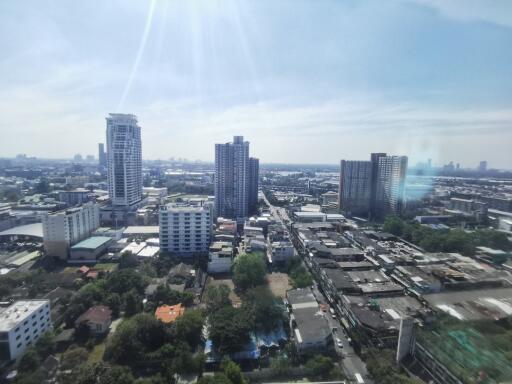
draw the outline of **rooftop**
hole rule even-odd
[[[293,311],[293,315],[295,319],[300,336],[303,342],[307,344],[309,339],[327,338],[331,332],[324,312],[323,312],[318,308],[303,308]]]
[[[99,236],[94,236],[86,239],[78,243],[71,247],[71,249],[88,249],[93,250],[111,241],[112,239],[111,237]]]
[[[37,237],[41,239],[43,238],[43,228],[42,223],[36,223],[32,224],[23,225],[11,228],[0,232],[0,236],[11,236],[15,235],[22,236],[28,236]]]
[[[159,232],[159,226],[157,225],[155,226],[129,226],[123,231],[123,235],[127,236],[127,235],[148,234],[158,234]]]
[[[423,296],[424,298],[432,308],[440,310],[460,320],[476,320],[491,319],[495,320],[510,316],[512,316],[512,288],[498,288],[494,289],[488,289],[470,290],[432,294],[427,294]]]
[[[78,317],[74,324],[79,324],[83,322],[102,323],[110,320],[112,312],[107,306],[101,305],[97,305],[99,306],[94,306],[90,308],[84,313]]]
[[[0,308],[0,332],[7,332],[11,330],[16,324],[18,324],[31,315],[32,313],[50,302],[49,300],[24,300],[22,301],[18,301],[6,308]]]
[[[309,308],[318,308],[318,303],[310,288],[298,288],[300,289],[295,289],[287,291],[287,298],[289,303],[292,307],[292,309]]]
[[[185,309],[181,303],[171,306],[167,305],[163,305],[157,308],[155,312],[155,317],[164,323],[168,324],[173,322],[184,313]]]

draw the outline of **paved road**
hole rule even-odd
[[[334,319],[329,311],[327,315],[329,326],[333,332],[334,343],[336,352],[343,358],[341,362],[346,373],[350,379],[354,379],[357,372],[364,378],[365,383],[373,383],[373,381],[368,378],[368,373],[365,364],[350,345],[347,334],[345,332],[337,316]],[[313,285],[313,292],[316,298],[319,303],[329,305],[327,298],[319,291],[317,284]],[[338,338],[344,347],[340,348],[337,345],[337,340]]]
[[[373,384],[372,380],[368,378],[368,374],[365,363],[361,360],[349,343],[348,337],[345,332],[338,318],[333,318],[329,311],[326,316],[331,330],[335,328],[338,329],[333,332],[335,343],[335,349],[337,353],[341,358],[341,363],[347,376],[354,381],[355,377],[355,373],[359,373],[364,379],[365,383]],[[283,224],[290,220],[284,208],[276,207],[272,206],[264,194],[263,195],[263,199],[268,206],[272,215]],[[327,298],[320,292],[316,283],[313,285],[313,292],[318,302],[322,304],[329,304]],[[339,338],[344,347],[338,348],[336,341]]]

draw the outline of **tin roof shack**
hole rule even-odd
[[[442,284],[439,278],[438,278],[421,267],[413,266],[397,266],[392,276],[403,285],[407,288],[413,290],[419,294],[440,292],[442,288]]]

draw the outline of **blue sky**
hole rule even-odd
[[[213,143],[228,141],[232,135],[243,134],[251,143],[251,152],[264,162],[335,163],[341,158],[364,159],[373,151],[410,155],[412,162],[431,157],[435,163],[459,162],[464,166],[476,166],[479,160],[487,159],[491,167],[512,168],[512,1],[470,0],[266,1],[164,1],[88,1],[80,2],[37,0],[0,3],[0,156],[13,156],[20,152],[43,157],[71,157],[74,153],[96,154],[97,142],[104,141],[105,117],[109,112],[136,113],[143,131],[143,157],[150,159],[176,157],[213,160]]]

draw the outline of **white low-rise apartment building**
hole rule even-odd
[[[180,256],[187,257],[192,257],[196,255],[207,255],[212,236],[213,204],[206,201],[201,201],[196,204],[188,203],[170,203],[161,207],[159,213],[160,239],[160,247],[161,251]]]
[[[218,241],[213,243],[210,247],[207,269],[209,274],[214,274],[229,273],[233,264],[233,246],[231,242]]]
[[[0,361],[9,361],[17,359],[24,352],[28,346],[32,345],[47,331],[52,329],[52,325],[50,315],[50,300],[25,300],[18,301],[5,308],[0,308]]]
[[[89,237],[98,228],[100,223],[99,216],[99,205],[93,202],[89,202],[79,207],[73,208],[49,214],[45,214],[42,218],[43,230],[43,237],[45,249],[48,255],[64,259],[68,258],[70,246],[75,244]]]

